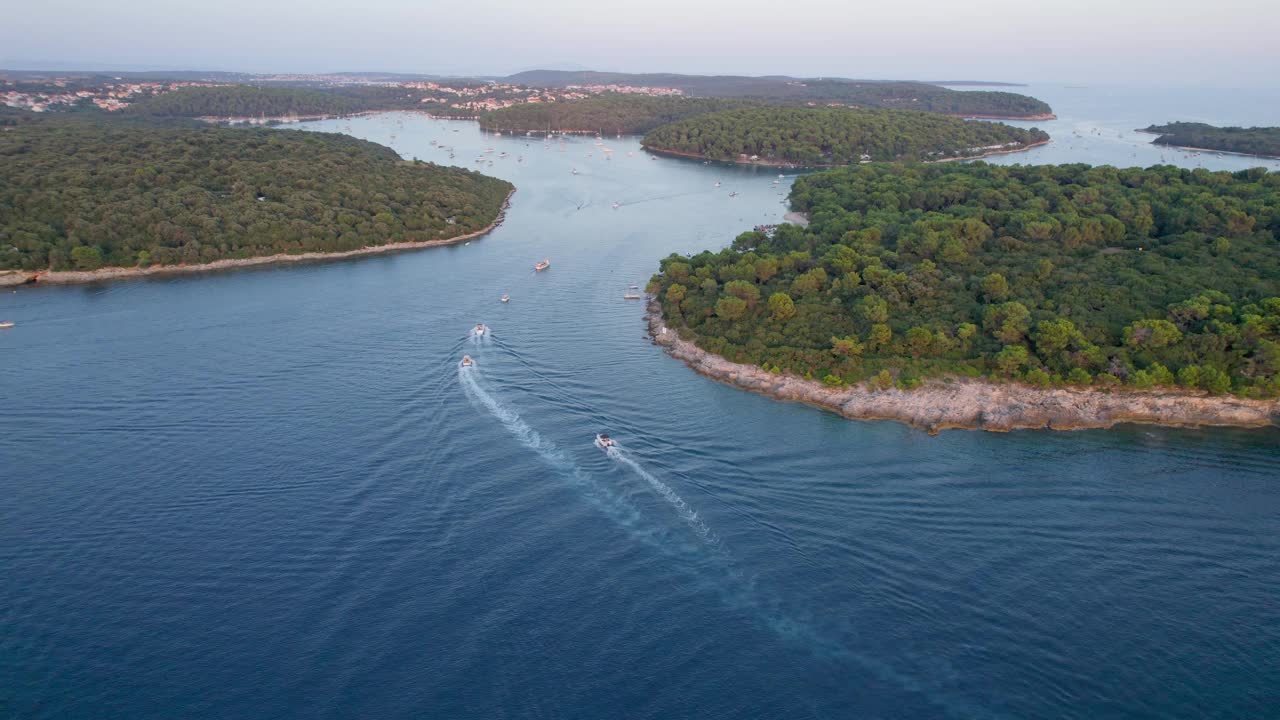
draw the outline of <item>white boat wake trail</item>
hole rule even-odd
[[[606,450],[608,456],[625,465],[646,481],[665,499],[675,508],[686,522],[702,538],[712,544],[718,541],[694,510],[669,486],[653,475],[632,459],[624,455],[621,448],[614,446]]]
[[[710,546],[715,546],[718,552],[714,553],[724,564],[721,573],[709,574],[705,565],[698,575],[711,584],[732,607],[751,608],[778,634],[804,644],[816,653],[853,662],[882,679],[928,699],[949,717],[1002,717],[986,708],[976,707],[964,698],[957,698],[946,688],[900,673],[877,658],[854,651],[829,632],[823,632],[821,623],[793,619],[785,610],[781,601],[759,593],[752,580],[744,577],[702,520],[675,491],[622,452],[617,446],[606,450],[609,456],[634,471],[675,508],[692,530]],[[520,442],[591,491],[595,501],[635,538],[664,552],[671,553],[676,549],[656,535],[640,530],[641,518],[640,511],[625,500],[597,484],[562,451],[535,431],[513,410],[496,399],[478,383],[478,368],[459,368],[459,377],[464,390],[503,424]]]
[[[515,412],[498,401],[479,385],[475,377],[475,368],[460,368],[459,377],[466,392],[475,400],[479,402],[505,426],[520,442],[536,452],[551,463],[564,469],[577,470],[569,458],[551,443],[545,440]]]

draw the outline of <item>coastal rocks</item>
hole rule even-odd
[[[650,296],[646,316],[653,340],[702,375],[782,400],[803,402],[829,409],[850,418],[894,420],[935,432],[952,427],[1004,432],[1019,429],[1045,429],[1064,430],[1111,427],[1120,423],[1141,423],[1174,426],[1227,426],[1250,427],[1280,426],[1280,402],[1164,391],[1102,390],[1083,388],[1041,388],[1011,383],[999,383],[970,379],[936,380],[912,390],[873,390],[866,387],[834,388],[798,377],[773,374],[753,365],[734,363],[701,349],[662,324],[660,303]]]
[[[28,284],[36,282],[39,274],[25,271],[0,271],[0,287],[11,287]]]

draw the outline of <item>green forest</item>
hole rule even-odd
[[[604,94],[584,99],[562,102],[520,104],[486,113],[480,117],[480,128],[489,131],[545,133],[549,131],[601,132],[607,134],[642,134],[665,124],[695,116],[746,105],[743,101],[724,99],[700,99],[668,96],[662,97],[619,94]]]
[[[1164,125],[1154,125],[1141,131],[1160,135],[1152,142],[1155,144],[1231,152],[1280,158],[1280,127],[1218,127],[1202,123],[1177,122]]]
[[[479,230],[493,222],[512,186],[504,181],[465,170],[402,160],[392,149],[339,134],[198,126],[188,121],[161,123],[65,115],[32,119],[29,114],[0,135],[0,269],[64,270],[193,263],[283,253],[344,251],[394,242],[442,239]]]
[[[724,251],[666,258],[648,288],[660,298],[667,323],[705,349],[727,358],[840,386],[869,380],[871,387],[913,387],[929,377],[977,376],[1035,384],[1146,388],[1171,386],[1265,398],[1280,394],[1280,175],[1260,168],[1232,173],[1162,166],[1126,169],[1083,165],[997,166],[979,164],[859,164],[798,178],[791,197],[793,208],[811,215],[808,228],[787,225],[744,232]]]
[[[227,85],[229,86],[188,87],[151,97],[132,106],[129,112],[162,117],[264,117],[295,115],[335,115],[346,114],[366,109],[365,104],[356,99],[340,96],[336,94],[305,89],[280,87],[267,88],[249,85]]]
[[[642,74],[581,71],[532,70],[509,76],[506,81],[535,87],[565,87],[573,85],[620,84],[636,86],[678,88],[689,96],[750,99],[773,103],[836,102],[870,108],[910,109],[945,114],[990,116],[1008,118],[1027,118],[1052,114],[1050,105],[1033,97],[1004,91],[967,90],[959,91],[929,83],[854,80],[841,78],[798,78],[782,76],[715,76],[651,73]]]
[[[916,111],[794,107],[741,108],[703,115],[659,127],[646,135],[641,143],[649,149],[695,155],[713,160],[734,161],[753,156],[764,162],[816,166],[843,165],[867,160],[929,160],[973,156],[998,150],[1012,150],[1047,140],[1049,135],[1037,129],[1026,130],[999,123],[972,121]]]

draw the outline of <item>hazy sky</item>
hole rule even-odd
[[[214,69],[259,72],[369,70],[459,74],[499,74],[545,66],[631,71],[815,75],[879,78],[1103,81],[1145,79],[1170,82],[1275,83],[1280,75],[1280,0],[768,0],[646,0],[619,6],[597,0],[540,0],[533,2],[402,0],[207,0],[197,3],[178,0],[14,0],[0,21],[0,68]]]

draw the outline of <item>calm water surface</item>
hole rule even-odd
[[[854,422],[735,390],[699,377],[644,340],[640,304],[621,299],[629,283],[643,284],[663,255],[725,245],[741,229],[780,217],[789,176],[645,157],[634,138],[563,142],[481,135],[473,124],[394,114],[310,125],[388,143],[406,156],[448,162],[431,140],[455,146],[456,162],[513,180],[519,188],[504,226],[470,245],[335,263],[65,288],[31,288],[0,297],[0,315],[20,322],[0,343],[0,716],[25,718],[464,717],[954,718],[1265,717],[1280,704],[1280,432],[1138,428],[1064,434],[948,432],[936,437],[895,424]],[[1106,94],[1064,89],[1043,93],[1063,118],[1048,126],[1061,142],[1002,162],[1076,159],[1121,164],[1160,162],[1129,129],[1175,117],[1212,118],[1211,108],[1143,117]],[[1235,169],[1259,162],[1206,154],[1185,162]],[[609,458],[590,443],[602,428],[619,438],[622,452]],[[482,341],[467,333],[480,320],[494,328]],[[544,255],[554,263],[546,274],[530,269]],[[464,352],[478,360],[471,371],[456,366]]]

